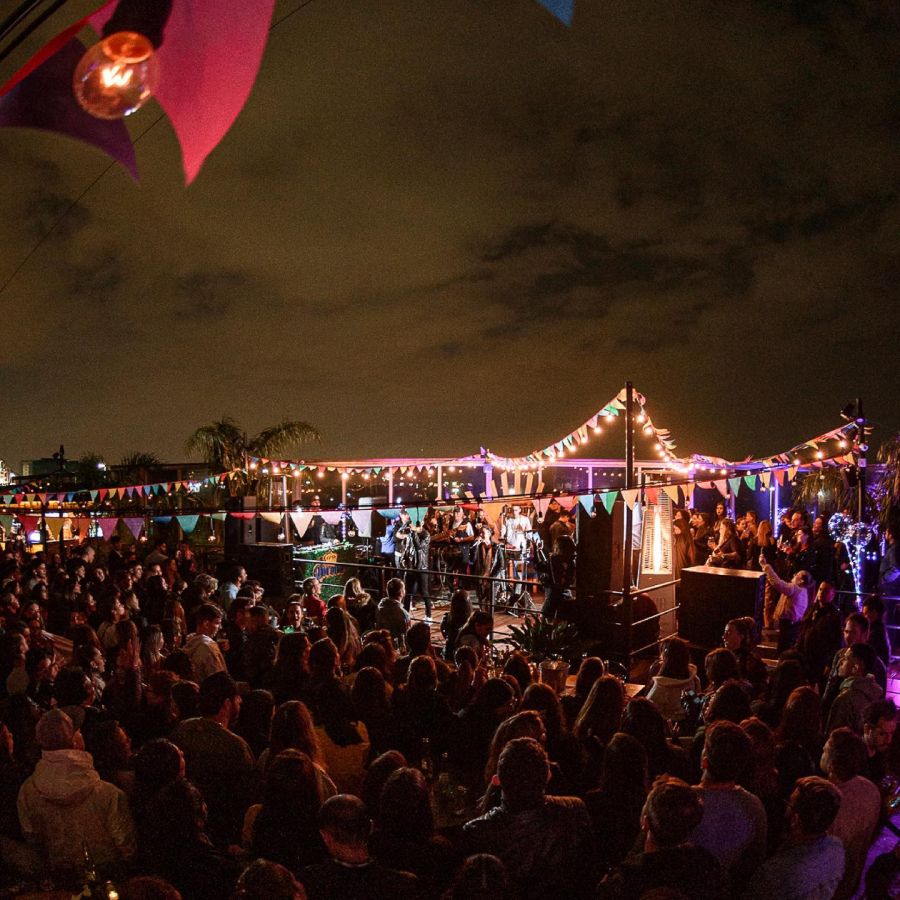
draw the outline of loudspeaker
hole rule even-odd
[[[724,628],[728,621],[734,618],[749,616],[754,618],[758,627],[761,622],[764,597],[765,576],[761,572],[700,566],[682,569],[678,597],[680,608],[678,612],[678,632],[681,637],[702,647],[713,648],[721,645]]]
[[[576,505],[577,512],[576,606],[579,629],[585,637],[596,637],[608,630],[606,615],[611,599],[607,591],[621,588],[624,523],[624,503],[620,500],[614,505],[612,514],[607,513],[601,502],[596,504],[593,516],[580,503]]]
[[[295,591],[293,560],[293,546],[284,544],[257,544],[240,547],[238,561],[247,570],[249,578],[260,581],[266,592],[266,600],[276,597],[286,598]]]

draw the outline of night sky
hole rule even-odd
[[[113,462],[132,449],[181,460],[185,437],[198,425],[229,414],[254,431],[285,416],[312,421],[324,438],[306,457],[465,454],[486,446],[501,454],[525,454],[566,434],[609,400],[629,377],[646,396],[655,422],[671,430],[680,450],[739,458],[782,450],[839,424],[840,407],[859,393],[882,433],[900,427],[900,360],[895,299],[900,273],[900,15],[894,2],[635,2],[578,0],[573,28],[567,30],[533,0],[381,0],[372,4],[314,1],[273,29],[258,81],[241,117],[186,190],[176,140],[165,118],[138,139],[139,186],[115,165],[96,182],[0,295],[0,456],[13,466],[65,444],[69,457],[96,450]],[[65,208],[109,166],[99,152],[54,135],[3,128],[0,132],[0,284],[7,279]],[[0,70],[4,80],[35,49],[94,3],[71,2]],[[132,135],[142,134],[160,113],[154,103],[128,120]],[[598,455],[621,454],[620,433],[595,447]],[[302,2],[281,0],[276,21]]]

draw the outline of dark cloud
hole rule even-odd
[[[175,279],[174,284],[175,315],[190,320],[221,319],[227,315],[238,295],[246,292],[250,281],[247,273],[232,269],[221,269],[212,271],[194,271]]]
[[[71,296],[94,303],[105,305],[119,302],[123,299],[120,293],[127,279],[126,264],[115,247],[107,247],[87,263],[68,266],[68,290]]]

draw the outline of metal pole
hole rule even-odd
[[[282,475],[282,508],[284,509],[283,526],[285,537],[285,543],[289,545],[292,543],[292,524],[290,516],[290,508],[288,500],[288,484],[287,475]]]
[[[393,507],[394,501],[394,472],[393,468],[388,468],[388,505]]]
[[[438,502],[443,501],[443,467],[439,464],[437,468],[436,493]]]
[[[857,524],[864,522],[865,512],[867,461],[868,446],[866,432],[866,421],[863,409],[863,402],[861,397],[856,400],[856,415],[858,455],[857,502]],[[865,559],[864,546],[858,537],[856,551],[858,578],[857,591],[861,592],[865,590]]]
[[[625,530],[623,545],[623,569],[622,590],[625,639],[624,650],[627,668],[630,675],[632,640],[632,623],[633,615],[631,591],[632,585],[632,544],[633,510],[626,501],[624,510]],[[625,490],[634,489],[635,480],[634,463],[634,402],[632,381],[626,383],[625,434]]]

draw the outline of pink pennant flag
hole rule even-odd
[[[97,519],[97,524],[104,538],[108,540],[115,531],[119,521],[119,517],[106,517]]]
[[[109,492],[107,488],[101,488],[98,493],[98,498],[101,502],[105,499]]]
[[[728,495],[727,479],[721,479],[716,481],[715,479],[714,484],[716,488],[723,497],[727,497]]]
[[[258,72],[267,39],[275,0],[179,0],[173,7],[158,54],[161,77],[155,96],[171,121],[181,146],[186,184],[194,180],[207,157],[223,138],[245,105]],[[99,33],[113,12],[105,8],[90,17],[91,24]]]

